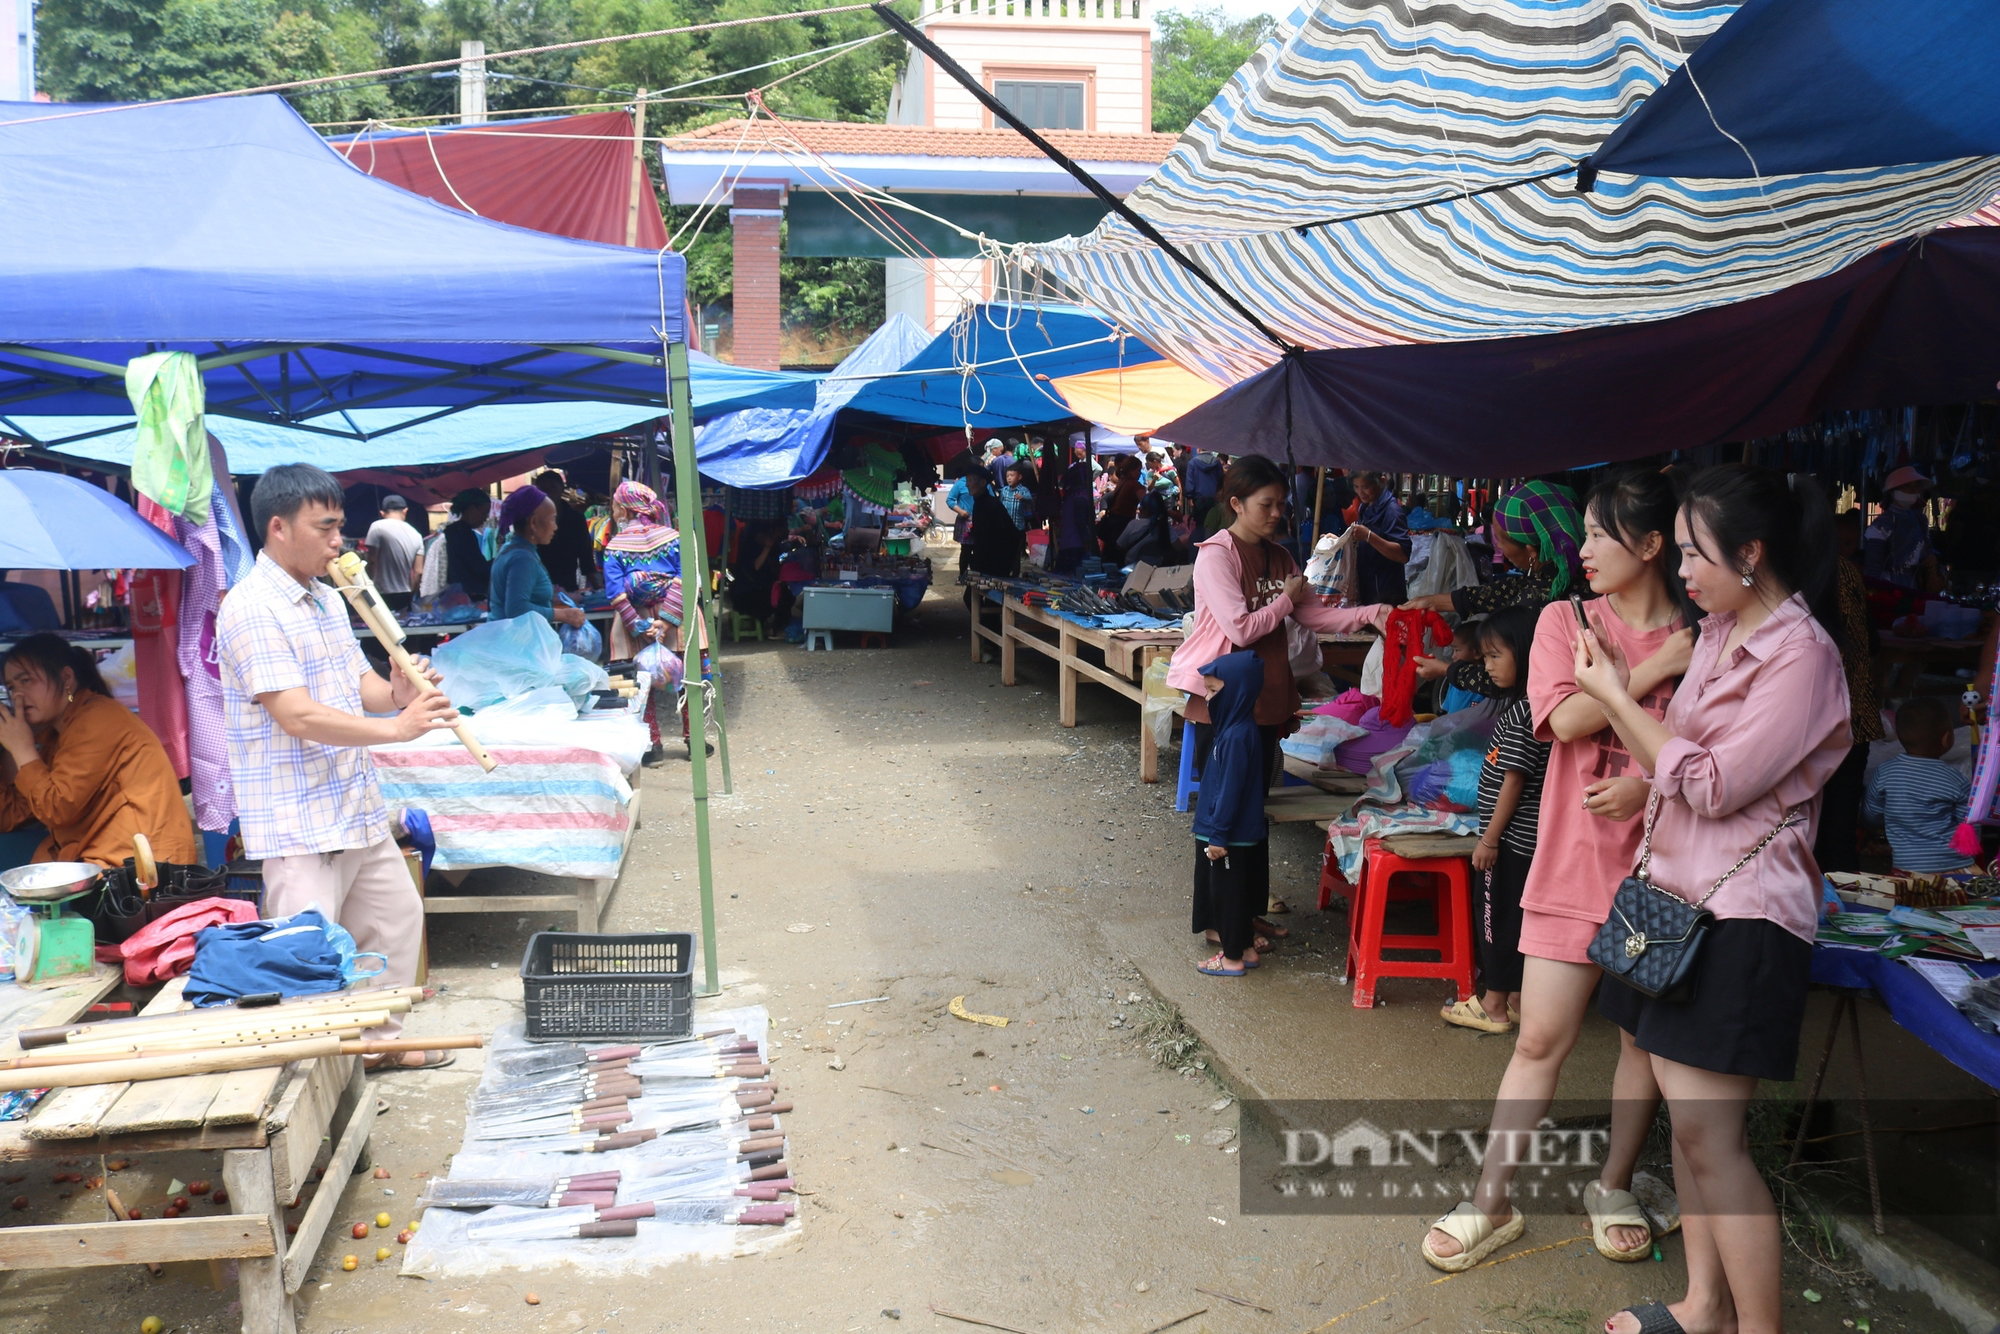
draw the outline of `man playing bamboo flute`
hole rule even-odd
[[[227,741],[246,855],[263,862],[263,916],[276,919],[314,906],[352,933],[359,950],[379,952],[389,960],[378,985],[411,986],[423,935],[423,904],[395,842],[368,747],[413,739],[458,721],[447,696],[377,674],[361,654],[342,595],[318,579],[342,550],[343,492],[335,478],[311,464],[288,464],[264,473],[252,493],[251,511],[264,543],[252,572],[225,597],[215,624]],[[426,1051],[368,1058],[372,1067],[430,1068],[450,1063],[449,1052]],[[401,1020],[393,1014],[385,1025],[362,1034],[366,1038],[394,1038]],[[417,659],[434,682],[439,674]]]

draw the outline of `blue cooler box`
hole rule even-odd
[[[823,629],[889,633],[892,629],[896,599],[894,590],[887,587],[845,587],[810,585],[803,589],[803,627],[807,630]]]

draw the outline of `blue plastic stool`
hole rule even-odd
[[[1195,724],[1190,720],[1184,720],[1175,804],[1175,811],[1188,812],[1199,789],[1199,782],[1195,775]]]
[[[1195,723],[1184,719],[1175,804],[1176,812],[1185,812],[1190,809],[1200,786],[1195,774]],[[1309,786],[1307,782],[1289,773],[1280,771],[1280,787]]]

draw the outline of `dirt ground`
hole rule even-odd
[[[372,1258],[377,1244],[329,1235],[299,1301],[299,1327],[310,1334],[704,1330],[978,1330],[935,1309],[1034,1334],[1158,1331],[1588,1331],[1628,1301],[1680,1295],[1679,1238],[1664,1241],[1662,1262],[1618,1266],[1594,1255],[1580,1218],[1538,1216],[1499,1264],[1444,1279],[1419,1258],[1420,1219],[1273,1217],[1242,1212],[1234,1095],[1490,1097],[1510,1041],[1447,1030],[1434,1019],[1442,983],[1388,983],[1380,1009],[1356,1012],[1336,978],[1346,919],[1314,911],[1318,830],[1282,828],[1271,854],[1297,937],[1252,979],[1201,979],[1187,926],[1188,817],[1172,812],[1173,784],[1138,784],[1135,706],[1086,684],[1077,729],[1057,726],[1053,666],[1024,653],[1021,686],[1002,689],[995,666],[970,663],[963,612],[943,561],[940,587],[890,649],[809,654],[786,645],[731,646],[723,656],[736,793],[711,801],[724,1003],[768,1005],[796,1177],[804,1227],[776,1252],[607,1283],[554,1269],[465,1284],[404,1279]],[[170,1329],[234,1334],[239,1319],[229,1272],[176,1265],[160,1280],[134,1269],[17,1273],[0,1277],[0,1328],[25,1334],[136,1330],[152,1314]],[[408,1218],[419,1171],[440,1172],[457,1145],[479,1054],[442,1073],[383,1075],[373,1153],[392,1179],[354,1178],[337,1218]],[[495,914],[432,919],[429,937],[440,998],[412,1016],[415,1033],[488,1029],[519,1003],[518,963],[530,932],[570,921]],[[604,929],[694,929],[699,921],[687,765],[645,772],[646,815]],[[1845,1281],[1794,1256],[1786,1276],[1788,1325],[1802,1331],[1956,1329],[1923,1298]],[[1182,1007],[1205,1046],[1183,1074],[1154,1063],[1138,1030],[1155,997]],[[143,1160],[112,1179],[132,1204],[159,1205],[169,1177],[220,1176],[217,1162]],[[91,1216],[96,1197],[61,1199],[35,1167],[24,1222]],[[469,886],[525,893],[536,877],[480,871]],[[1005,1029],[963,1023],[945,1012],[957,995],[970,1011],[1010,1017]],[[1579,1079],[1608,1069],[1602,1031],[1578,1055]]]

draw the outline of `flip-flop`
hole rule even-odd
[[[1287,939],[1291,933],[1288,929],[1277,925],[1261,917],[1253,918],[1253,927],[1275,939]]]
[[[1639,1322],[1639,1334],[1686,1334],[1685,1330],[1665,1304],[1657,1302],[1646,1302],[1623,1309],[1622,1313],[1632,1314]]]
[[[1269,898],[1266,911],[1268,915],[1289,915],[1292,911],[1288,904],[1278,898]]]
[[[1584,1189],[1583,1202],[1590,1220],[1595,1248],[1602,1255],[1614,1261],[1630,1263],[1650,1258],[1653,1247],[1652,1228],[1635,1195],[1631,1191],[1606,1189],[1600,1181],[1592,1181]],[[1645,1230],[1646,1240],[1634,1249],[1622,1250],[1611,1244],[1607,1231],[1613,1227],[1637,1228]]]
[[[1215,960],[1223,957],[1218,954],[1209,960],[1196,964],[1197,971],[1205,975],[1218,977],[1237,978],[1244,977],[1249,968],[1256,966],[1245,963],[1243,968],[1236,970],[1231,970],[1218,966],[1210,966]]]
[[[1431,1250],[1427,1232],[1421,1247],[1423,1258],[1435,1268],[1451,1274],[1473,1268],[1499,1247],[1520,1238],[1525,1230],[1525,1216],[1516,1208],[1510,1207],[1510,1218],[1496,1229],[1484,1212],[1470,1201],[1462,1201],[1450,1212],[1434,1222],[1430,1228],[1442,1231],[1460,1243],[1462,1250],[1454,1256],[1440,1256]]]
[[[370,1065],[364,1057],[364,1067],[367,1073],[434,1070],[453,1064],[456,1056],[449,1050],[427,1050],[421,1053],[424,1058],[420,1064],[408,1064],[404,1059],[409,1053],[399,1052],[383,1053]]]

